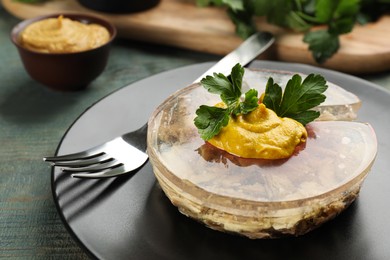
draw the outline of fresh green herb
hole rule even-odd
[[[241,100],[242,89],[241,91],[244,69],[239,63],[232,68],[230,78],[220,73],[214,73],[214,76],[207,76],[201,80],[201,83],[210,93],[219,94],[226,106],[225,108],[203,105],[198,108],[196,112],[197,116],[194,121],[199,133],[204,140],[208,140],[220,132],[220,130],[228,124],[230,115],[246,114],[254,110],[258,105],[258,93],[256,90],[252,89],[245,93],[245,99]]]
[[[197,116],[194,121],[195,125],[198,129],[198,131],[202,139],[207,140],[211,139],[211,138],[219,133],[221,129],[227,125],[229,121],[229,114],[227,109],[217,107],[213,107],[202,105],[197,109],[196,114]]]
[[[225,106],[221,107],[202,105],[196,110],[196,115],[194,122],[202,139],[208,140],[216,135],[229,123],[230,117],[248,113],[254,110],[258,107],[259,99],[257,90],[251,89],[245,93],[245,97],[242,99],[242,82],[244,73],[244,69],[239,63],[231,69],[231,76],[227,77],[221,73],[206,77],[201,80],[201,85],[211,93],[219,94]],[[327,88],[325,79],[320,75],[311,74],[302,81],[301,75],[295,74],[288,82],[283,93],[282,88],[270,77],[267,83],[265,93],[262,101],[266,107],[274,111],[280,117],[289,117],[299,122],[304,125],[316,119],[321,114],[311,109],[320,104],[326,99],[324,93]]]
[[[263,102],[267,108],[274,110],[279,117],[289,117],[305,125],[319,117],[320,113],[318,111],[310,110],[320,104],[325,100],[326,96],[323,94],[327,88],[326,81],[321,75],[309,74],[303,81],[300,75],[296,74],[288,81],[283,94],[282,92],[282,88],[271,79],[270,77],[267,83]]]
[[[265,17],[269,23],[301,32],[305,32],[303,41],[309,45],[309,49],[312,53],[315,60],[319,63],[323,63],[337,52],[340,46],[339,40],[339,36],[350,32],[357,22],[363,24],[374,20],[390,10],[390,0],[271,0],[197,0],[198,6],[206,6],[213,5],[227,8],[227,12],[236,27],[236,33],[241,37],[245,39],[259,29],[254,21],[254,17]],[[322,25],[326,28],[319,31],[311,29],[317,25]]]

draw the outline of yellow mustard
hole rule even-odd
[[[47,53],[71,53],[83,51],[96,48],[108,42],[110,38],[110,32],[104,27],[97,24],[85,24],[68,18],[64,18],[62,15],[57,18],[50,18],[35,22],[25,28],[20,37],[21,44],[31,50]]]
[[[230,119],[228,125],[221,130],[219,134],[207,141],[218,148],[240,157],[247,158],[276,159],[288,158],[293,154],[297,145],[307,140],[307,132],[305,128],[301,123],[289,118],[279,118],[274,111],[266,108],[262,102],[255,110],[245,115],[233,116]]]

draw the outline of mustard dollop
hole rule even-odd
[[[50,18],[35,22],[25,28],[20,37],[21,44],[28,49],[40,52],[49,53],[71,53],[83,51],[96,48],[108,42],[110,38],[110,33],[106,28],[98,24],[86,24],[60,16],[57,18]]]
[[[261,103],[255,110],[245,115],[232,116],[229,121],[228,125],[221,130],[219,134],[207,141],[218,148],[226,151],[234,155],[246,158],[277,159],[288,158],[293,154],[297,145],[307,140],[307,132],[305,128],[301,123],[289,118],[281,118],[277,116],[275,112],[267,108]]]

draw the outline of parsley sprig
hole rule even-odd
[[[254,88],[245,93],[245,97],[243,101],[241,98],[242,92],[242,81],[244,73],[244,68],[239,64],[237,64],[232,68],[230,78],[220,73],[214,73],[214,76],[207,76],[201,80],[201,84],[211,93],[220,95],[222,101],[225,103],[226,107],[219,107],[202,105],[197,109],[196,114],[197,116],[194,121],[195,125],[198,129],[199,133],[204,140],[208,140],[220,132],[220,130],[228,124],[231,115],[247,114],[255,109],[258,105],[258,92]]]
[[[327,97],[323,94],[327,88],[326,81],[321,75],[310,74],[302,81],[302,77],[296,73],[288,82],[283,93],[282,92],[282,88],[271,79],[270,77],[267,83],[263,102],[267,108],[272,109],[280,117],[288,117],[300,122],[303,126],[321,116],[319,111],[309,110],[324,102]]]
[[[271,0],[197,0],[198,6],[207,6],[212,5],[226,7],[227,13],[236,27],[236,34],[243,38],[247,38],[257,30],[262,28],[257,28],[254,17],[265,17],[269,23],[282,27],[305,33],[303,41],[308,44],[309,49],[312,53],[315,60],[319,63],[323,63],[337,52],[340,46],[339,36],[350,32],[357,22],[363,24],[375,20],[382,14],[390,11],[390,0]],[[324,29],[316,30],[311,29],[319,25],[325,27]]]
[[[254,89],[248,90],[242,98],[242,82],[244,74],[244,69],[240,64],[236,64],[231,71],[231,75],[228,77],[220,73],[214,73],[213,76],[207,76],[201,80],[202,86],[211,93],[220,95],[221,99],[225,105],[221,107],[202,105],[196,110],[196,115],[194,122],[202,139],[209,140],[220,132],[222,128],[228,124],[231,116],[237,116],[241,114],[247,114],[257,108],[259,103],[258,91]],[[316,111],[310,110],[324,101],[326,97],[323,93],[327,88],[325,79],[320,75],[311,74],[302,81],[302,77],[296,73],[288,82],[283,93],[282,88],[270,77],[267,83],[265,93],[262,101],[267,108],[274,110],[279,117],[289,117],[305,125],[314,120],[321,114]]]

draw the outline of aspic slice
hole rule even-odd
[[[361,186],[375,159],[377,148],[376,136],[371,126],[365,123],[346,121],[316,121],[308,124],[309,137],[305,145],[299,148],[293,156],[287,159],[275,160],[245,159],[231,155],[204,142],[199,136],[193,122],[196,103],[205,101],[199,90],[200,86],[194,85],[180,91],[165,101],[155,112],[150,119],[148,133],[148,150],[155,174],[163,190],[171,201],[182,213],[203,223],[208,227],[222,231],[240,234],[252,238],[265,238],[304,234],[336,216],[355,200],[359,193]]]
[[[246,159],[232,155],[215,147],[201,139],[194,124],[195,112],[201,104],[214,105],[220,101],[218,96],[209,93],[198,84],[194,84],[178,91],[162,103],[155,111],[149,120],[148,137],[148,151],[155,175],[160,185],[167,196],[180,212],[203,223],[210,228],[226,232],[239,234],[252,238],[273,238],[285,236],[296,236],[304,234],[337,216],[357,198],[362,184],[373,164],[377,151],[377,140],[373,128],[368,124],[349,120],[355,118],[360,101],[356,96],[341,88],[329,83],[328,102],[322,107],[322,121],[315,121],[307,124],[308,138],[305,143],[297,148],[292,156],[286,159],[269,160],[259,159]],[[286,85],[280,82],[280,78],[291,79],[292,73],[247,70],[245,75],[249,75],[249,80],[245,79],[250,88],[262,85],[263,89],[269,77],[279,80],[281,86]],[[347,106],[354,115],[350,116],[338,108]],[[342,119],[348,121],[333,121]]]

